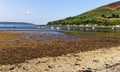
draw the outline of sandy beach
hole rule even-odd
[[[3,72],[119,72],[120,68],[120,47],[114,47],[110,49],[99,49],[99,50],[83,52],[75,54],[71,54],[55,57],[47,57],[39,58],[31,60],[29,60],[24,63],[9,65],[1,65],[0,67],[0,71]]]
[[[120,50],[119,43],[120,45],[119,37],[117,34],[116,37],[113,37],[113,35],[109,35],[109,37],[97,39],[96,38],[92,39],[84,38],[79,37],[54,31],[0,31],[0,71],[3,72],[119,72],[120,66],[120,57],[119,59],[120,54]]]

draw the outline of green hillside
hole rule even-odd
[[[115,2],[108,5],[103,6],[93,10],[87,12],[80,15],[75,16],[71,17],[68,17],[64,19],[51,22],[48,22],[47,26],[48,25],[87,25],[85,24],[90,25],[94,25],[103,26],[101,25],[107,26],[116,25],[120,25],[120,1],[116,2]]]

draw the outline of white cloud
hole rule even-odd
[[[32,14],[32,12],[30,11],[24,11],[23,14],[28,15]]]

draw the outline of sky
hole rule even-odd
[[[0,0],[0,21],[17,22],[25,22],[34,23],[39,25],[43,24],[47,24],[47,22],[61,19],[72,16],[78,15],[90,10],[94,9],[100,6],[108,4],[114,2],[119,1],[117,0]]]

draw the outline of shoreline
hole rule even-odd
[[[9,65],[0,65],[0,70],[3,72],[9,71],[12,72],[17,72],[15,71],[20,72],[18,71],[27,72],[37,71],[40,72],[64,72],[62,71],[67,72],[82,72],[82,71],[86,72],[84,71],[88,72],[86,71],[93,72],[119,72],[120,64],[120,53],[119,55],[120,51],[120,47],[113,47],[109,49],[100,49],[92,51],[88,51],[75,54],[74,53],[61,56],[55,57],[46,57],[40,58],[29,60],[28,60],[24,63]]]

